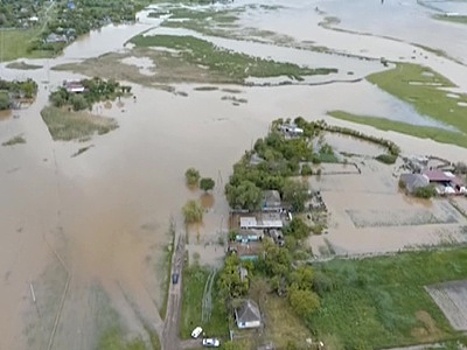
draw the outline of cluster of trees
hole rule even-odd
[[[125,95],[131,94],[131,87],[120,85],[120,83],[113,80],[109,80],[107,81],[96,77],[91,79],[85,79],[80,81],[80,82],[86,90],[82,93],[78,93],[68,92],[65,87],[61,87],[57,90],[51,93],[49,97],[50,102],[56,107],[68,106],[72,106],[75,111],[83,110],[88,108],[91,109],[94,103],[101,102],[99,101],[114,100]]]
[[[313,174],[309,163],[319,163],[321,158],[320,154],[328,154],[333,153],[332,147],[323,143],[316,153],[313,148],[313,138],[317,136],[316,130],[308,122],[304,133],[301,137],[287,138],[277,128],[285,122],[280,119],[273,122],[270,133],[266,137],[257,140],[252,151],[246,153],[240,161],[234,165],[233,172],[225,189],[226,196],[232,208],[254,210],[259,209],[262,197],[262,190],[279,190],[284,200],[290,204],[292,211],[303,211],[308,189],[307,184],[288,179],[293,176]],[[253,156],[260,159],[259,163],[252,162]]]
[[[186,170],[185,175],[186,184],[191,187],[198,187],[204,191],[207,192],[211,190],[215,187],[215,181],[211,178],[208,177],[202,178],[198,170],[194,168],[190,168]]]
[[[13,100],[22,98],[31,99],[35,97],[37,93],[38,87],[37,83],[33,80],[29,79],[22,81],[8,81],[0,79],[0,110],[4,110],[12,108]]]
[[[0,27],[22,27],[24,23],[27,23],[28,19],[33,16],[37,15],[44,5],[49,0],[2,0],[0,3]]]

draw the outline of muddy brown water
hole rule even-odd
[[[164,246],[171,241],[167,233],[171,216],[181,230],[180,209],[188,199],[201,199],[207,210],[204,224],[199,228],[201,238],[226,229],[228,207],[222,191],[233,165],[256,138],[265,134],[272,118],[302,116],[308,119],[322,119],[343,126],[356,126],[324,116],[327,110],[343,109],[359,113],[391,113],[391,104],[376,98],[381,93],[365,82],[350,84],[345,83],[319,86],[293,86],[242,89],[248,102],[237,107],[222,102],[223,91],[202,92],[193,90],[197,85],[179,85],[176,90],[188,93],[187,97],[132,85],[138,101],[126,100],[122,109],[114,103],[110,109],[101,108],[102,114],[117,118],[120,128],[85,143],[53,141],[39,114],[47,99],[48,93],[66,79],[79,78],[79,75],[48,70],[53,65],[121,49],[124,42],[137,33],[151,27],[155,23],[140,23],[134,26],[107,27],[84,38],[69,47],[62,56],[54,60],[37,60],[44,64],[44,69],[33,71],[8,70],[2,65],[2,76],[10,79],[30,77],[42,82],[36,102],[27,109],[16,111],[20,118],[6,118],[0,124],[0,142],[22,133],[27,144],[0,148],[0,221],[2,225],[0,236],[0,349],[49,349],[94,349],[99,335],[118,320],[133,334],[144,334],[144,324],[157,329],[157,311],[163,300],[161,286],[166,270],[162,268]],[[466,151],[457,147],[397,134],[378,131],[366,126],[357,126],[360,131],[392,139],[407,153],[434,154],[457,161],[465,159]],[[378,43],[371,49],[383,56],[398,55],[400,50],[409,52],[410,45],[377,38],[361,38],[345,33],[332,33],[329,43],[359,53],[360,41]],[[201,191],[191,191],[184,186],[184,171],[193,166],[217,182],[211,198],[203,196]],[[376,154],[380,149],[335,136],[330,142],[356,153]],[[457,79],[465,73],[458,64],[433,60],[435,66],[449,65],[452,77]],[[388,235],[379,237],[382,244],[393,245],[401,237]],[[340,242],[349,241],[356,247],[364,239],[341,235]],[[77,157],[70,157],[80,148],[91,144],[95,146]],[[112,308],[120,317],[113,317]],[[320,33],[325,30],[312,27]]]

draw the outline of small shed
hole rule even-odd
[[[259,328],[261,325],[261,320],[262,322],[261,316],[258,305],[252,300],[248,299],[243,303],[241,307],[235,310],[236,322],[239,329]]]

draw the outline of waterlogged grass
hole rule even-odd
[[[442,15],[437,14],[432,17],[436,19],[436,20],[440,20],[448,22],[464,24],[467,24],[467,16],[465,15],[452,16]]]
[[[42,68],[44,66],[32,64],[29,64],[23,61],[18,61],[20,62],[12,62],[6,65],[7,68],[21,70],[34,70]]]
[[[367,80],[389,93],[414,106],[420,114],[425,115],[449,125],[453,126],[463,133],[467,133],[467,107],[458,104],[467,104],[467,95],[456,93],[457,99],[447,96],[448,92],[440,89],[445,88],[452,88],[456,86],[446,78],[430,69],[419,65],[407,63],[400,63],[393,69],[367,76]]]
[[[132,340],[126,340],[122,333],[120,329],[114,328],[105,333],[101,338],[99,342],[98,349],[101,350],[145,350],[147,349],[144,341],[140,338],[136,338]]]
[[[317,334],[320,339],[332,334],[346,349],[374,349],[460,338],[461,334],[453,330],[441,311],[425,290],[424,286],[452,280],[467,279],[467,247],[452,250],[403,253],[390,257],[383,257],[355,260],[335,260],[314,266],[322,275],[320,280],[327,285],[328,290],[322,293],[321,307],[317,313],[308,318],[308,324]]]
[[[437,142],[456,145],[467,148],[467,136],[466,134],[454,132],[434,127],[422,126],[414,125],[379,117],[359,115],[357,115],[338,110],[328,112],[328,114],[335,118],[355,123],[367,125],[371,126],[384,131],[392,131],[421,138],[433,140]]]
[[[110,118],[93,115],[87,112],[75,112],[53,107],[45,107],[41,112],[41,116],[46,124],[53,139],[66,141],[83,139],[92,136],[97,133],[99,135],[105,134],[117,128],[118,124],[114,119]]]
[[[2,143],[2,146],[11,146],[19,144],[25,144],[26,142],[25,138],[21,135],[17,135],[7,141]]]
[[[159,35],[149,36],[139,35],[130,40],[138,47],[159,47],[172,49],[180,52],[180,56],[184,61],[194,65],[201,65],[206,67],[210,70],[224,75],[227,81],[238,83],[243,83],[247,77],[268,77],[287,76],[299,81],[303,80],[303,76],[316,75],[323,75],[337,72],[337,69],[321,68],[314,69],[305,67],[301,67],[296,64],[277,62],[247,55],[220,48],[207,41],[190,36]]]
[[[224,301],[220,297],[217,291],[216,284],[217,280],[214,280],[212,291],[212,312],[209,321],[202,323],[202,303],[205,286],[211,271],[209,269],[194,265],[183,270],[183,296],[182,305],[181,328],[181,339],[188,339],[193,329],[198,326],[202,327],[207,336],[223,338],[227,337],[229,333],[228,316]]]

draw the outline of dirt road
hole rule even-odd
[[[172,258],[172,265],[170,282],[168,294],[166,318],[164,322],[161,342],[163,350],[176,350],[180,349],[179,328],[181,312],[182,288],[182,273],[185,251],[185,240],[182,233],[178,232],[176,235],[177,245]],[[179,275],[178,281],[175,285],[172,281],[172,276],[176,273]]]

